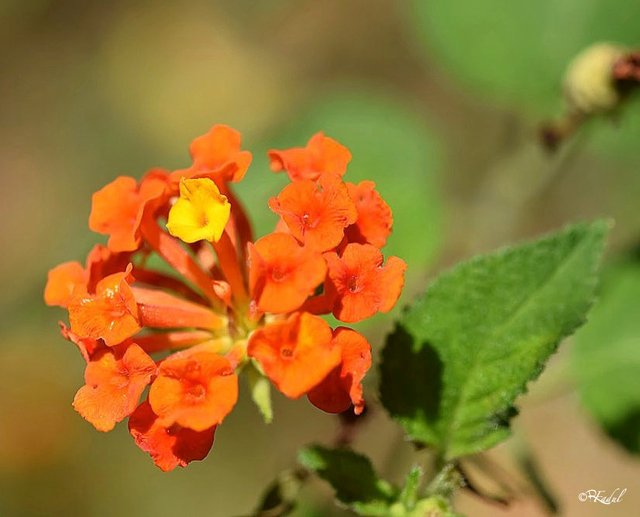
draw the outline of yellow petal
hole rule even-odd
[[[180,196],[171,209],[168,217],[167,228],[170,234],[188,243],[196,242],[201,240],[218,241],[222,234],[230,216],[230,205],[226,197],[221,194],[213,181],[207,178],[193,179],[187,179],[183,178],[180,183]]]

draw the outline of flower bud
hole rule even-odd
[[[614,65],[626,52],[626,48],[610,43],[597,43],[587,48],[577,55],[569,65],[564,78],[564,93],[571,110],[587,115],[610,111],[616,107],[620,100],[620,93],[616,87],[615,81],[612,73]]]

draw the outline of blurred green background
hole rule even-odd
[[[111,434],[99,434],[70,408],[73,395],[82,382],[83,362],[75,348],[58,337],[56,322],[64,312],[43,306],[42,295],[47,270],[63,260],[82,259],[93,243],[101,241],[86,228],[91,193],[121,173],[140,176],[152,166],[185,167],[189,141],[216,123],[226,123],[242,131],[245,147],[254,152],[254,164],[238,189],[261,233],[275,223],[265,203],[285,182],[268,171],[266,149],[302,145],[319,129],[349,145],[354,156],[347,179],[373,178],[395,212],[395,230],[386,252],[404,257],[410,265],[405,303],[440,269],[468,256],[581,219],[608,216],[617,221],[609,247],[610,264],[634,249],[640,240],[640,104],[631,102],[617,119],[593,121],[554,156],[541,149],[536,136],[539,123],[561,114],[561,78],[564,67],[585,45],[602,40],[640,46],[640,5],[623,0],[475,0],[322,0],[246,0],[174,2],[85,2],[78,0],[3,0],[0,4],[0,217],[2,250],[0,260],[0,516],[247,515],[277,472],[293,464],[297,448],[313,440],[331,442],[337,422],[303,401],[276,400],[274,424],[266,426],[244,392],[236,409],[216,433],[216,443],[207,460],[165,475],[131,442],[124,424]],[[628,265],[609,276],[614,302],[630,312],[600,309],[595,328],[564,347],[522,403],[522,414],[514,423],[520,440],[526,439],[566,515],[623,516],[640,506],[640,463],[606,435],[595,419],[630,449],[638,447],[640,343],[638,268]],[[379,472],[393,480],[401,479],[411,463],[411,448],[375,403],[375,371],[366,385],[373,409],[353,445],[371,456]],[[462,493],[457,500],[459,509],[472,515],[544,516],[542,505],[525,499],[504,510]],[[328,504],[329,490],[317,482],[304,489],[299,515],[342,515]],[[625,503],[605,508],[578,503],[577,493],[592,488],[610,489],[629,486]],[[392,320],[381,317],[363,328],[378,349]],[[489,454],[516,477],[509,442]],[[620,380],[613,410],[606,394],[612,377]],[[609,328],[622,326],[611,343]]]

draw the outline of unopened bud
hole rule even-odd
[[[618,60],[626,54],[626,48],[610,43],[597,43],[587,48],[575,57],[568,67],[564,79],[564,93],[572,111],[587,115],[610,111],[617,106],[621,98],[613,74],[613,67]]]

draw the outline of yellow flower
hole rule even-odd
[[[222,234],[230,216],[230,204],[225,196],[220,194],[219,190],[213,181],[207,178],[195,179],[183,179],[180,183],[180,196],[169,212],[167,227],[170,234],[188,243],[196,242],[201,240],[218,241]]]

